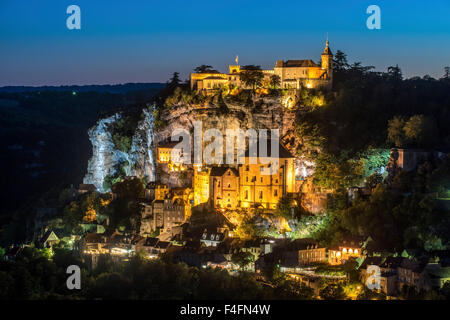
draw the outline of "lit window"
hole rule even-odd
[[[343,248],[342,252],[345,253],[347,253],[347,249],[345,248]]]

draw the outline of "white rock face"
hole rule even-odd
[[[112,140],[112,136],[108,129],[108,125],[119,119],[122,115],[116,114],[110,117],[99,120],[96,126],[88,130],[88,134],[93,147],[93,155],[88,164],[88,170],[82,183],[95,185],[99,192],[103,192],[110,191],[103,188],[103,183],[106,176],[116,174],[118,166],[123,165],[127,176],[134,176],[146,178],[149,181],[155,181],[155,166],[153,154],[154,145],[153,142],[153,115],[148,109],[143,109],[144,118],[139,122],[132,140],[132,144],[129,154],[116,149]]]
[[[139,122],[134,136],[133,137],[132,144],[128,158],[129,166],[127,171],[127,175],[130,176],[144,177],[150,181],[155,181],[155,176],[154,147],[153,137],[154,133],[154,129],[153,125],[154,121],[153,114],[147,109],[143,109],[144,119]]]

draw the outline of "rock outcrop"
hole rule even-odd
[[[93,184],[100,192],[109,191],[104,189],[104,183],[105,179],[108,175],[112,176],[116,175],[118,170],[124,170],[127,176],[135,176],[145,178],[149,181],[155,181],[155,163],[153,155],[154,151],[153,134],[153,116],[150,110],[144,108],[142,119],[138,124],[135,133],[133,137],[130,151],[127,153],[117,149],[113,142],[110,130],[110,125],[114,122],[120,119],[122,115],[118,113],[98,121],[97,125],[89,130],[88,134],[93,147],[93,154],[88,164],[88,170],[83,182],[87,184]]]

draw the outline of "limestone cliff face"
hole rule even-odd
[[[130,151],[126,153],[116,148],[113,142],[110,130],[110,125],[114,122],[120,119],[122,115],[119,113],[109,117],[99,120],[97,124],[87,132],[93,147],[93,154],[88,164],[88,169],[83,182],[87,184],[93,184],[100,192],[109,191],[104,189],[104,183],[105,179],[108,175],[112,176],[116,175],[118,170],[123,169],[127,176],[134,176],[143,177],[150,181],[155,181],[155,164],[153,154],[154,150],[153,137],[153,115],[148,109],[144,109],[142,117],[137,126],[133,136]]]
[[[294,156],[296,152],[297,143],[294,132],[295,109],[287,109],[283,103],[283,97],[274,97],[262,96],[254,99],[253,103],[249,105],[230,99],[222,101],[209,100],[203,104],[187,104],[180,102],[162,112],[158,128],[154,128],[154,122],[152,110],[145,108],[132,138],[132,144],[129,152],[120,151],[115,147],[109,127],[123,116],[119,113],[101,120],[88,132],[93,148],[93,155],[88,164],[88,171],[84,179],[84,183],[95,185],[99,191],[104,192],[104,182],[106,177],[117,175],[118,170],[124,170],[127,176],[145,177],[149,181],[154,181],[157,169],[154,156],[156,143],[164,141],[170,141],[172,132],[177,129],[185,129],[191,133],[194,126],[194,121],[202,121],[203,132],[210,128],[218,129],[225,135],[227,129],[279,129],[281,139]],[[190,177],[189,172],[181,180],[178,174],[158,167],[158,178],[162,183],[166,183],[173,187],[185,186]],[[301,177],[311,173],[311,164],[299,158],[296,165],[297,169],[296,176]]]
[[[161,118],[165,124],[164,128],[159,129],[155,136],[157,141],[170,140],[171,134],[175,129],[181,128],[189,131],[193,130],[194,121],[201,121],[203,131],[214,128],[219,130],[225,135],[226,129],[241,129],[245,131],[250,128],[255,129],[279,129],[281,138],[287,139],[294,134],[294,128],[295,112],[282,106],[282,97],[261,97],[255,99],[253,105],[249,106],[227,100],[220,104],[218,103],[210,102],[200,105],[188,105],[181,103],[174,105],[170,110],[163,113]]]

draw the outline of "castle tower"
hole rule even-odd
[[[333,59],[333,55],[330,48],[329,47],[329,42],[327,38],[326,45],[326,46],[321,56],[321,68],[327,71],[327,78],[331,80],[332,80],[333,72],[333,65],[332,67]]]

